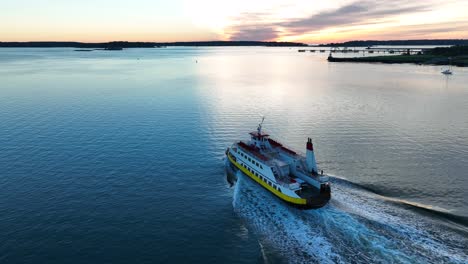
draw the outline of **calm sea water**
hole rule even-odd
[[[299,53],[291,48],[169,48],[165,49],[131,49],[120,51],[75,52],[71,49],[0,49],[0,263],[273,263],[394,262],[467,263],[468,252],[468,69],[454,68],[454,75],[447,77],[440,74],[440,66],[326,63],[326,54]],[[247,133],[255,128],[262,114],[266,116],[265,129],[295,149],[304,150],[306,137],[313,137],[319,167],[332,176],[332,201],[321,210],[301,211],[287,206],[241,175],[234,187],[228,184],[224,169],[224,150],[234,141],[247,138]]]

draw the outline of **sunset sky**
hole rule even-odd
[[[191,41],[214,40],[249,40],[294,41],[309,43],[322,43],[364,39],[382,40],[389,39],[419,39],[468,38],[468,0],[386,1],[381,0],[373,1],[340,0],[334,1],[292,0],[246,0],[226,1],[204,0],[191,1],[183,0],[164,1],[150,0],[0,0],[0,41],[72,41],[95,42],[120,40],[137,41]]]

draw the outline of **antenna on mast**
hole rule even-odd
[[[261,135],[262,125],[264,121],[265,117],[266,116],[262,116],[262,120],[260,124],[258,126],[257,131],[259,135]]]

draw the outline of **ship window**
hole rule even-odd
[[[263,169],[262,165],[260,165],[260,168]]]
[[[251,162],[251,158],[249,157],[248,156],[248,161]]]

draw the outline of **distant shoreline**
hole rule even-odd
[[[347,62],[370,63],[383,63],[387,64],[402,63],[409,63],[423,65],[453,65],[461,67],[468,67],[468,46],[454,46],[444,48],[442,47],[430,49],[419,54],[413,54],[415,55],[407,54],[398,55],[380,56],[356,57],[334,57],[330,54],[328,58],[328,62]]]
[[[455,66],[462,67],[468,67],[468,59],[464,58],[459,60],[457,59],[450,62],[447,57],[436,56],[414,55],[396,55],[392,56],[376,56],[353,58],[341,58],[337,57],[329,58],[328,61],[333,62],[342,62],[365,63],[372,63],[395,64],[400,64],[405,63],[423,65],[447,65],[451,64]]]
[[[120,41],[93,43],[66,41],[39,41],[17,42],[4,42],[0,41],[0,48],[69,48],[86,49],[101,48],[105,49],[120,48],[156,48],[177,46],[179,47],[183,46],[192,47],[243,46],[281,47],[366,47],[379,45],[390,46],[441,46],[468,45],[468,39],[424,39],[420,40],[357,40],[338,43],[333,43],[313,45],[297,42],[254,41],[199,41],[177,42],[136,42]]]
[[[468,39],[422,39],[418,40],[385,40],[381,41],[377,40],[360,40],[350,41],[339,43],[332,43],[315,45],[321,47],[357,47],[382,46],[443,46],[464,45],[468,45]]]
[[[0,48],[69,48],[86,49],[101,48],[105,49],[126,48],[158,48],[175,46],[204,47],[231,46],[252,46],[275,47],[305,47],[309,45],[303,43],[289,42],[275,42],[253,41],[219,41],[173,42],[128,42],[124,41],[110,42],[96,43],[74,42],[40,42],[33,41],[35,42],[0,42]]]

